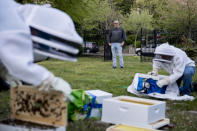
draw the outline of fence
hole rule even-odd
[[[157,42],[159,38],[159,36],[156,30],[153,31],[155,32],[151,32],[146,30],[141,29],[141,40],[140,49],[141,51],[140,56],[140,60],[141,62],[152,61],[152,60],[154,56],[154,52],[157,45]]]
[[[161,44],[167,42],[171,43],[170,44],[178,47],[181,48],[186,45],[183,44],[189,44],[193,42],[193,44],[189,46],[194,46],[195,43],[196,45],[197,37],[197,31],[192,31],[191,34],[191,40],[189,40],[184,36],[188,36],[187,35],[186,33],[166,32],[159,30],[149,31],[141,29],[141,42],[140,47],[141,53],[140,58],[141,62],[149,61],[153,61],[152,60],[154,56],[154,52],[156,47]]]
[[[84,36],[83,34],[84,42],[85,44],[89,41],[97,43],[99,45],[104,45],[104,61],[111,60],[112,60],[112,57],[111,48],[108,44],[107,40],[107,36],[109,32],[109,30],[101,30],[103,31],[99,30],[100,31],[96,30],[91,30],[93,31],[85,31],[83,32]],[[86,48],[86,45],[85,46]]]
[[[167,32],[160,30],[148,31],[150,30],[141,29],[141,34],[142,35],[138,36],[137,40],[140,40],[140,49],[141,53],[140,54],[140,58],[141,62],[151,62],[154,56],[154,52],[156,47],[161,44],[167,42],[178,47],[182,47],[184,45],[180,44],[184,42],[183,37],[187,35],[186,33]],[[109,30],[92,30],[90,31],[84,31],[83,34],[84,41],[86,42],[90,41],[98,43],[100,45],[104,45],[104,60],[112,60],[111,47],[108,45],[107,40],[107,36],[109,32]],[[197,31],[192,31],[191,36],[192,37],[191,39],[195,41],[197,41]],[[136,36],[135,35],[135,33],[131,32],[127,32],[127,36],[132,35]]]

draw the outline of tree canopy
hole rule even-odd
[[[126,30],[135,32],[137,34],[140,28],[144,28],[150,30],[157,29],[164,30],[168,32],[174,32],[178,33],[183,34],[188,38],[192,38],[192,32],[197,31],[197,0],[17,0],[18,2],[23,3],[29,3],[44,4],[49,3],[54,7],[64,11],[69,15],[70,15],[73,20],[77,26],[77,30],[95,30],[99,31],[103,30],[110,29],[114,20],[118,19]]]

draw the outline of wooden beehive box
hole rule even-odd
[[[11,118],[36,123],[47,125],[50,125],[58,127],[59,126],[66,126],[67,122],[67,105],[64,99],[64,97],[62,93],[57,91],[52,91],[48,92],[42,91],[38,91],[36,87],[30,86],[20,86],[17,88],[11,88],[11,93],[10,97],[11,105]]]

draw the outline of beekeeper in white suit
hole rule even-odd
[[[158,75],[158,71],[162,68],[164,68],[170,75],[167,77],[158,81],[157,84],[159,87],[163,87],[164,85],[168,85],[177,82],[177,84],[180,88],[179,87],[180,94],[185,95],[190,95],[192,88],[192,76],[194,75],[195,71],[195,62],[190,59],[186,54],[185,52],[180,49],[170,45],[168,43],[164,43],[156,48],[155,53],[154,51],[155,56],[153,60],[153,71],[151,72],[149,72],[149,74],[154,75]],[[183,87],[180,87],[182,80],[183,82]]]
[[[12,0],[0,0],[0,77],[13,84],[11,85],[14,86],[21,83],[18,81],[22,81],[32,85],[36,86],[41,90],[55,90],[62,91],[66,97],[71,93],[71,88],[69,84],[65,81],[59,77],[55,77],[52,73],[45,68],[37,64],[33,63],[33,51],[34,51],[40,54],[63,60],[76,61],[76,56],[79,51],[78,49],[83,42],[81,38],[77,33],[75,29],[74,25],[70,17],[66,14],[56,9],[52,8],[48,8],[43,6],[33,5],[20,5],[16,3]]]

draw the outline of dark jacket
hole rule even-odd
[[[109,31],[108,40],[107,38],[108,43],[123,43],[121,42],[126,41],[126,34],[123,29],[119,27],[120,28],[113,28],[113,29]]]

